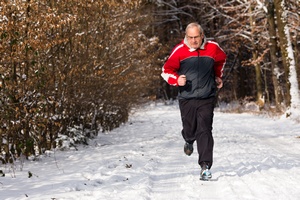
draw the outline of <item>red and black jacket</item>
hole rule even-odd
[[[179,86],[179,99],[191,99],[195,98],[199,99],[203,99],[215,96],[216,91],[217,89],[215,81],[216,76],[221,78],[223,74],[223,70],[226,60],[226,56],[225,52],[221,49],[217,43],[211,41],[207,41],[204,39],[201,47],[197,49],[193,49],[188,47],[187,42],[184,40],[175,47],[172,51],[168,59],[164,65],[162,71],[162,76],[169,84],[174,86],[178,86],[177,80],[180,75],[186,75],[187,82],[185,86]]]

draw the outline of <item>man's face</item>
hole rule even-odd
[[[187,39],[190,46],[191,47],[195,49],[199,48],[201,46],[203,38],[203,34],[201,33],[200,32],[198,28],[196,27],[192,27],[187,29],[186,34]]]

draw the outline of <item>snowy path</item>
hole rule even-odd
[[[100,134],[96,139],[91,141],[90,146],[80,147],[78,151],[53,152],[38,162],[25,162],[22,166],[19,162],[14,169],[0,166],[6,173],[6,177],[0,177],[0,199],[15,200],[15,199],[62,200],[80,199],[85,200],[102,199],[117,200],[121,199],[148,200],[171,200],[178,199],[182,200],[223,199],[237,200],[244,199],[284,200],[300,198],[300,138],[300,125],[287,120],[280,119],[276,120],[247,114],[228,114],[215,112],[213,135],[215,140],[213,175],[213,181],[205,182],[199,180],[199,168],[197,164],[197,151],[189,157],[183,154],[183,141],[180,134],[181,126],[179,111],[176,105],[167,106],[159,105],[151,105],[137,111],[131,117],[129,123],[107,134]],[[28,178],[28,171],[33,172],[33,177]],[[17,178],[11,178],[14,174]]]

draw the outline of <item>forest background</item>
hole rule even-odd
[[[210,40],[217,41],[227,54],[227,63],[224,70],[224,87],[219,91],[216,106],[225,105],[232,105],[228,111],[243,112],[249,103],[256,108],[257,112],[263,112],[272,115],[283,114],[287,117],[293,117],[293,109],[300,109],[299,89],[300,71],[300,9],[299,0],[133,0],[106,0],[102,1],[84,0],[5,0],[0,2],[0,158],[3,163],[13,162],[20,156],[35,158],[52,148],[61,148],[79,143],[87,143],[87,139],[97,135],[98,131],[109,131],[127,121],[131,108],[147,101],[161,99],[168,101],[176,99],[177,89],[166,84],[160,76],[161,69],[172,48],[183,39],[185,27],[189,22],[199,22]]]

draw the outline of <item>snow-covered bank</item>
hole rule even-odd
[[[166,200],[181,199],[271,199],[298,199],[300,195],[300,138],[300,125],[288,120],[278,119],[272,119],[246,114],[230,114],[215,112],[213,135],[215,140],[214,163],[212,170],[213,180],[209,182],[199,181],[199,168],[197,164],[197,151],[189,157],[183,153],[183,141],[180,134],[181,128],[180,114],[177,105],[151,105],[136,111],[131,116],[129,122],[121,127],[107,134],[100,133],[98,137],[90,142],[90,146],[81,146],[77,150],[51,152],[40,161],[19,163],[11,167],[0,166],[5,173],[5,177],[0,177],[0,199],[12,200],[21,199],[52,200],[50,199],[71,200],[75,199],[90,200],[107,199],[111,200],[126,199]],[[32,174],[31,178],[27,177]]]

